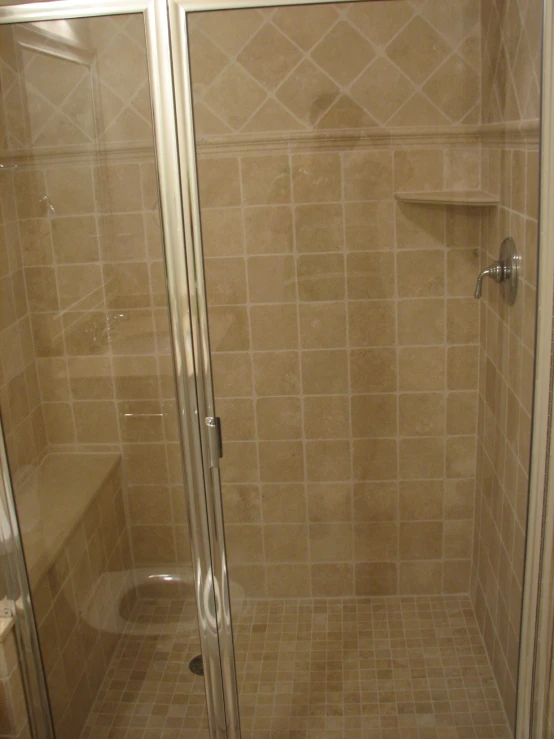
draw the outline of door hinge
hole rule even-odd
[[[210,464],[210,468],[219,468],[219,461],[223,455],[221,421],[219,417],[206,417],[205,422],[208,429]]]

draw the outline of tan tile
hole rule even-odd
[[[298,206],[295,210],[295,225],[296,247],[299,252],[331,252],[343,250],[343,215],[342,206],[334,204],[328,205],[312,205]]]
[[[308,59],[304,59],[280,87],[276,94],[277,99],[289,110],[306,125],[313,126],[325,111],[339,95],[339,88],[336,83],[319,68]]]
[[[443,186],[443,152],[434,150],[406,150],[395,152],[394,159],[395,185],[397,191],[432,191],[441,190]]]
[[[442,478],[444,474],[444,439],[440,437],[422,437],[424,438],[401,439],[399,452],[400,462],[400,473],[401,479],[415,479]]]
[[[356,437],[367,437],[371,438],[397,436],[397,396],[392,394],[374,394],[372,395],[353,395],[351,401],[352,435]]]
[[[222,496],[225,518],[226,523],[256,523],[261,519],[260,494],[258,485],[248,484],[226,484],[222,490]]]
[[[299,305],[299,313],[301,342],[303,349],[314,349],[337,348],[346,346],[346,308],[344,302],[323,302],[321,303],[304,303]]]
[[[419,522],[408,522],[400,523],[400,558],[403,560],[426,559],[437,559],[442,557],[442,546],[443,526],[443,522]]]
[[[354,577],[353,566],[348,563],[327,563],[325,564],[316,564],[311,566],[311,574],[312,590],[314,597],[326,597],[349,596],[353,595],[353,587]]]
[[[472,390],[477,388],[478,374],[478,347],[474,346],[462,346],[458,347],[449,347],[447,355],[447,385],[450,390]]]
[[[252,38],[237,57],[238,62],[261,84],[268,90],[273,90],[284,80],[296,65],[302,55],[298,48],[294,45],[276,28],[272,25],[264,25]]]
[[[205,95],[204,100],[223,122],[233,130],[238,130],[243,126],[264,100],[265,93],[262,87],[237,63],[231,63],[218,77],[210,87]]]
[[[446,519],[454,519],[458,520],[472,518],[474,509],[474,494],[475,482],[471,479],[465,480],[447,480],[446,487],[444,505],[444,513]]]
[[[376,253],[356,252],[347,255],[347,286],[349,299],[363,299],[392,298],[395,292],[394,277],[394,259],[392,254],[381,252]]]
[[[251,308],[250,314],[252,337],[252,343],[254,350],[293,349],[298,346],[298,325],[295,305],[281,304],[279,305],[255,306]]]
[[[423,347],[421,348],[401,348],[399,354],[399,386],[401,390],[442,390],[445,386],[445,352],[443,347]]]
[[[439,250],[409,251],[399,252],[397,256],[397,269],[398,293],[400,298],[417,297],[436,297],[444,295],[444,281],[445,265],[444,252]]]
[[[296,203],[324,202],[336,202],[341,200],[341,181],[340,158],[337,154],[295,154],[292,159],[293,194]]]
[[[241,353],[230,352],[228,353],[215,353],[212,357],[212,368],[214,384],[216,396],[223,397],[250,396],[253,392],[252,367],[252,361],[250,355]]]
[[[354,83],[351,90],[353,98],[374,117],[383,124],[390,120],[393,115],[400,109],[412,93],[413,87],[411,83],[401,71],[387,59],[380,56],[371,63]]]
[[[52,357],[48,358],[38,359],[36,365],[40,386],[41,397],[45,401],[69,401],[69,393],[68,370],[65,358]]]
[[[51,229],[51,238],[55,256],[58,264],[81,262],[93,262],[99,260],[99,241],[95,216],[81,216],[76,213],[74,217],[66,218],[53,218]],[[140,225],[142,230],[142,219],[140,219]],[[139,244],[141,234],[138,232]],[[127,231],[130,226],[126,225]]]
[[[255,439],[254,405],[252,399],[242,398],[237,398],[231,399],[217,398],[217,409],[220,416],[225,435],[225,439],[237,441],[249,441]]]
[[[306,521],[306,504],[303,485],[296,483],[277,483],[262,485],[262,503],[263,515],[265,523],[275,523],[279,522],[286,523]]]
[[[398,524],[390,522],[370,522],[372,523],[354,524],[354,561],[370,562],[395,561],[398,557]]]
[[[351,392],[357,393],[394,392],[397,388],[397,372],[396,349],[359,349],[350,351],[350,362]]]
[[[247,309],[241,306],[212,306],[209,312],[210,335],[212,350],[218,352],[239,351],[248,350],[250,346]]]
[[[317,439],[332,438],[348,438],[350,432],[348,396],[312,396],[304,398],[304,433],[307,438]]]
[[[441,592],[441,561],[424,561],[420,562],[400,562],[399,583],[400,592],[407,594],[437,594]]]
[[[286,206],[259,206],[244,209],[244,235],[247,254],[276,254],[292,252],[293,244],[293,221],[291,208]]]
[[[418,299],[401,301],[398,306],[398,337],[400,345],[443,344],[445,335],[445,301],[437,299]]]
[[[313,59],[340,84],[347,85],[359,74],[374,54],[371,44],[350,25],[344,21],[338,21],[322,41],[311,52]]]
[[[43,403],[43,411],[47,437],[50,444],[60,444],[72,442],[75,438],[75,434],[73,416],[70,405],[66,403]]]
[[[423,83],[433,70],[439,66],[450,50],[446,41],[425,21],[417,14],[402,30],[387,47],[387,55],[417,84]]]
[[[442,518],[443,506],[443,492],[444,486],[443,481],[437,480],[427,480],[425,481],[418,481],[400,482],[399,487],[399,507],[400,519],[405,521],[426,520],[436,520]]]
[[[237,482],[245,483],[250,482],[256,482],[258,479],[258,461],[256,445],[253,441],[240,442],[224,441],[224,457],[221,463],[221,469],[222,479],[224,483]]]
[[[118,404],[119,426],[121,439],[126,442],[164,442],[164,426],[162,414],[162,407],[159,401],[145,400],[147,401],[128,401]],[[88,422],[88,416],[92,411],[92,403],[84,404],[81,410],[83,426]],[[99,408],[97,414],[100,422],[103,414],[109,415],[109,408],[107,402],[103,401],[105,408]],[[83,429],[82,433],[87,435],[91,432]],[[116,441],[117,437],[111,440]],[[91,408],[86,408],[88,404]]]
[[[365,439],[363,440],[355,440],[353,446],[353,476],[355,480],[391,480],[397,478],[398,468],[398,460],[397,443],[395,439]]]
[[[350,442],[342,440],[327,440],[323,441],[306,441],[306,454],[307,478],[309,482],[339,481],[349,480],[351,476]]]
[[[353,502],[354,520],[358,522],[367,521],[391,521],[397,519],[398,491],[396,482],[362,482],[358,483],[354,483],[353,490],[354,497]]]
[[[32,312],[55,311],[59,309],[59,297],[57,292],[56,277],[56,271],[51,267],[29,267],[24,270],[28,299],[29,308]]]
[[[228,524],[226,527],[226,543],[230,563],[256,563],[260,561],[263,556],[263,545],[262,526],[254,524]]]
[[[246,303],[246,269],[245,260],[240,258],[212,259],[208,258],[204,263],[209,306],[221,305],[242,304]]]
[[[350,521],[352,517],[352,491],[350,483],[328,483],[311,484],[307,485],[308,517],[310,521],[316,523]]]
[[[347,351],[335,350],[323,350],[321,351],[305,351],[301,352],[302,374],[302,382],[303,392],[308,395],[322,395],[329,394],[334,395],[348,392]]]
[[[479,339],[479,307],[476,300],[472,298],[462,298],[460,299],[448,299],[446,303],[447,316],[446,335],[447,344],[460,344],[477,343]]]
[[[337,17],[337,10],[331,5],[317,5],[312,7],[300,6],[294,6],[278,7],[273,17],[274,23],[293,41],[301,48],[306,51],[310,49],[323,37],[325,33],[333,24]]]
[[[443,562],[443,592],[448,593],[463,593],[467,592],[470,586],[471,562],[462,560],[453,560]]]
[[[312,523],[309,528],[311,562],[323,562],[352,561],[352,526],[348,523]]]
[[[445,209],[441,207],[430,208],[423,205],[397,202],[395,212],[396,244],[398,249],[415,249],[424,250],[444,248],[445,240]]]
[[[395,311],[395,303],[391,301],[376,301],[369,301],[349,302],[348,309],[350,343],[352,347],[374,346],[393,346],[396,342]]]
[[[308,557],[308,527],[304,524],[274,524],[264,526],[264,538],[266,558],[268,563],[279,562],[298,562],[307,561]]]
[[[242,211],[238,208],[217,208],[203,209],[201,213],[202,233],[202,241],[205,257],[222,257],[242,255],[244,248],[244,237],[242,219]]]
[[[310,591],[310,573],[309,566],[301,564],[276,564],[267,570],[267,587],[269,597],[283,598],[294,597],[305,597]]]
[[[399,395],[399,433],[403,436],[432,436],[444,433],[445,420],[444,422],[445,410],[444,397],[442,393],[412,393]]]
[[[239,163],[236,158],[214,158],[212,159],[200,159],[198,163],[198,177],[201,208],[241,205],[240,186]]]
[[[447,400],[447,433],[452,434],[470,434],[475,433],[477,421],[477,394],[474,392],[455,392],[449,394]]]
[[[445,559],[466,559],[471,556],[473,529],[473,521],[451,520],[453,521],[445,521],[444,526],[444,555]]]
[[[299,352],[263,352],[253,354],[254,372],[254,382],[256,393],[261,396],[274,395],[291,395],[298,394],[300,390]]]
[[[47,193],[50,201],[58,215],[82,215],[95,212],[95,207],[92,168],[88,166],[61,165],[56,167],[49,168],[46,173]]]
[[[288,398],[284,397],[274,398],[259,398],[256,403],[257,432],[260,439],[297,439],[302,437],[301,422],[301,406],[299,398]]]
[[[447,256],[447,294],[452,297],[453,296],[465,297],[470,298],[473,294],[475,287],[477,276],[480,270],[479,265],[479,257],[475,255],[474,249],[453,249],[448,251]]]
[[[282,303],[294,301],[296,297],[296,284],[294,268],[294,258],[290,256],[265,256],[261,257],[251,257],[247,260],[248,266],[248,282],[249,298],[252,303]]]
[[[346,248],[351,251],[376,250],[391,250],[394,245],[394,203],[390,201],[371,201],[373,202],[351,203],[345,203],[345,232]]]
[[[304,477],[304,463],[303,444],[299,441],[265,441],[259,443],[260,475],[262,482],[289,482],[302,481]]]
[[[390,200],[393,194],[393,164],[392,155],[388,152],[371,152],[344,153],[345,201]]]
[[[394,595],[398,593],[397,572],[397,567],[396,563],[388,562],[380,562],[376,563],[356,563],[355,568],[355,594],[358,596],[375,596]]]
[[[475,473],[476,457],[474,436],[461,436],[448,438],[446,444],[446,469],[447,477],[454,478],[472,477]]]
[[[289,159],[287,155],[277,155],[273,156],[246,156],[242,158],[241,165],[243,192],[245,203],[251,205],[276,204],[290,202],[291,196]]]
[[[337,254],[321,254],[317,255],[299,255],[297,263],[299,299],[303,301],[330,301],[343,299],[345,290],[344,267],[344,258]]]

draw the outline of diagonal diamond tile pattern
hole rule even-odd
[[[453,16],[437,0],[399,1],[393,3],[375,2],[252,10],[215,11],[195,14],[191,22],[191,57],[196,104],[203,112],[196,117],[198,136],[214,135],[216,129],[249,132],[308,130],[313,127],[342,129],[392,125],[402,126],[459,124],[470,116],[480,117],[480,90],[475,81],[479,74],[480,0],[465,0],[454,9],[455,29],[448,25]],[[441,69],[454,72],[445,90],[439,89],[443,84]],[[218,50],[213,55],[206,53],[207,43]],[[235,96],[244,95],[238,107]],[[214,66],[222,68],[214,77]],[[206,45],[194,40],[196,34]],[[425,120],[425,110],[433,114]]]

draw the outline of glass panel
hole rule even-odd
[[[511,14],[478,0],[424,4],[401,0],[190,13],[189,31],[203,240],[216,412],[222,417],[224,452],[221,469],[243,737],[312,736],[422,735],[417,732],[510,736],[514,724],[526,516],[536,301],[540,2],[513,3]],[[518,295],[513,307],[502,301],[499,285],[485,277],[481,303],[473,297],[478,273],[497,258],[502,240],[513,236],[522,259]],[[498,122],[508,123],[508,136],[498,134]]]
[[[0,286],[0,403],[10,467],[57,738],[136,736],[208,736],[203,679],[187,669],[189,660],[200,652],[186,517],[164,269],[143,17],[124,16],[0,27],[2,106]]]

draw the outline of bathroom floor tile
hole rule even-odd
[[[235,641],[243,739],[312,739],[497,739],[511,736],[485,650],[468,596],[421,596],[377,598],[245,600],[234,618]],[[82,734],[82,739],[163,739],[208,737],[203,678],[191,674],[187,663],[199,652],[193,605],[174,601],[141,601],[135,607],[132,627],[123,635]]]

